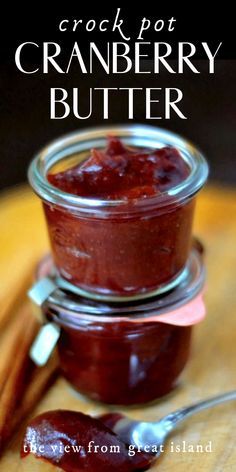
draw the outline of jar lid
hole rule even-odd
[[[104,321],[112,321],[126,319],[128,318],[133,321],[148,320],[153,316],[158,317],[161,322],[161,316],[170,313],[177,313],[180,308],[187,305],[202,293],[205,281],[205,269],[202,258],[202,247],[199,242],[195,242],[191,250],[189,258],[186,266],[185,277],[181,280],[180,284],[168,292],[158,296],[147,298],[145,300],[119,303],[109,302],[101,302],[79,296],[59,286],[56,272],[53,266],[52,259],[48,256],[42,260],[38,267],[37,276],[37,281],[29,292],[29,296],[37,305],[41,307],[44,313],[48,312],[53,313],[52,319],[63,324],[75,325],[81,323],[81,319],[92,321],[98,321],[99,316]]]

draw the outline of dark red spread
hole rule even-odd
[[[21,450],[21,457],[23,458],[31,452],[38,458],[46,460],[68,472],[80,472],[84,471],[95,472],[130,472],[147,470],[153,460],[153,456],[146,453],[138,452],[134,455],[129,455],[129,450],[127,445],[110,429],[100,420],[81,413],[67,410],[56,410],[43,413],[32,420],[27,427]]]
[[[91,150],[90,156],[77,166],[55,174],[49,173],[48,180],[55,186],[67,192],[88,198],[93,197],[108,202],[112,199],[118,202],[122,199],[125,203],[109,207],[91,207],[88,212],[81,211],[80,205],[72,210],[67,207],[44,203],[44,208],[48,226],[54,260],[61,276],[88,292],[111,296],[131,296],[151,292],[173,280],[185,266],[190,250],[193,212],[195,199],[187,199],[180,203],[170,201],[163,209],[159,203],[154,201],[151,206],[146,206],[151,197],[157,196],[180,183],[189,175],[189,168],[177,150],[169,147],[156,150],[152,149],[126,148],[117,138],[110,138],[106,150]],[[142,209],[135,206],[142,200]]]
[[[61,335],[58,344],[61,368],[65,377],[76,387],[78,391],[98,401],[113,404],[121,404],[126,405],[143,403],[151,401],[168,393],[175,387],[177,378],[183,369],[188,359],[191,337],[191,327],[183,327],[154,322],[150,323],[110,322],[103,323],[98,316],[98,321],[80,326],[76,328],[62,325]]]
[[[177,150],[172,147],[165,147],[161,149],[155,150],[132,149],[124,146],[121,141],[114,137],[108,138],[108,144],[106,150],[99,150],[93,149],[90,156],[82,163],[62,172],[48,175],[48,179],[51,184],[66,192],[80,196],[95,197],[102,199],[129,199],[145,197],[155,195],[174,187],[185,179],[189,174],[189,168]]]

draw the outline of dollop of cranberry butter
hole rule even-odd
[[[55,174],[48,174],[48,179],[51,184],[68,193],[74,194],[79,196],[94,197],[105,199],[127,199],[127,200],[155,195],[174,187],[185,179],[189,173],[189,168],[178,151],[172,147],[166,147],[155,150],[136,149],[125,147],[120,140],[114,137],[109,137],[107,148],[103,150],[92,149],[91,154],[84,162],[69,169]]]
[[[167,191],[174,188],[188,177],[190,169],[178,150],[172,147],[165,147],[158,150],[126,147],[119,139],[110,136],[106,149],[93,149],[83,161],[71,168],[58,172],[51,170],[47,176],[49,183],[67,193],[84,198],[83,205],[79,201],[74,207],[43,203],[47,221],[53,256],[57,268],[61,276],[84,291],[101,295],[122,297],[150,293],[173,281],[183,270],[190,252],[192,226],[195,198],[187,198],[178,202],[170,196],[160,201],[160,197]],[[94,200],[99,201],[99,205],[95,204]]]
[[[21,457],[24,459],[28,454],[33,453],[36,458],[45,460],[67,472],[80,472],[84,471],[95,472],[109,472],[114,471],[131,472],[148,470],[154,457],[150,454],[138,452],[131,456],[128,453],[128,446],[110,429],[100,420],[89,416],[79,412],[64,410],[55,410],[46,412],[34,418],[27,427],[21,450]]]

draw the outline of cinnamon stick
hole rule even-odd
[[[32,379],[26,390],[22,400],[16,410],[15,418],[13,422],[15,426],[27,416],[37,404],[40,399],[47,388],[54,382],[58,375],[58,360],[56,354],[53,354],[49,360],[46,366],[42,367],[35,367],[35,371],[32,377]]]
[[[14,311],[14,314],[10,313],[8,317],[9,319],[8,323],[0,333],[0,344],[1,348],[0,365],[0,396],[2,391],[9,374],[12,368],[12,364],[8,360],[17,356],[18,347],[21,343],[22,335],[25,326],[27,326],[29,318],[29,308],[26,304],[18,310]],[[37,332],[35,325],[35,333]]]
[[[4,447],[21,421],[26,417],[35,406],[44,392],[56,376],[57,368],[57,361],[55,356],[43,367],[37,367],[31,360],[28,355],[29,349],[38,330],[38,323],[31,314],[28,303],[19,310],[17,321],[13,324],[14,329],[12,333],[13,339],[12,345],[5,360],[4,365],[0,366],[0,370],[2,377],[0,387],[0,454]]]
[[[15,317],[18,310],[20,308],[26,297],[26,292],[32,282],[32,276],[34,269],[34,265],[33,261],[30,261],[25,271],[25,274],[15,281],[14,290],[9,291],[5,294],[4,291],[0,299],[1,304],[0,307],[0,332],[2,332],[11,321]]]

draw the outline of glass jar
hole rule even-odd
[[[101,300],[124,301],[139,299],[159,294],[177,285],[184,276],[186,262],[190,252],[193,218],[196,194],[206,180],[208,172],[208,166],[203,156],[193,145],[177,135],[165,130],[149,126],[137,125],[128,125],[88,129],[65,136],[49,145],[36,156],[29,167],[29,180],[35,191],[42,199],[50,238],[54,262],[63,280],[78,287],[79,293],[83,296]],[[89,154],[91,148],[104,148],[107,135],[115,135],[126,145],[139,148],[156,149],[166,146],[172,146],[178,149],[191,170],[189,176],[175,187],[154,196],[138,198],[127,203],[127,200],[105,200],[81,197],[67,193],[51,185],[47,179],[48,172],[57,165],[64,169],[83,161]]]
[[[81,393],[101,402],[128,405],[148,402],[164,395],[172,390],[189,357],[192,327],[204,317],[205,311],[202,294],[205,277],[205,271],[198,249],[193,247],[187,265],[186,275],[180,285],[168,293],[145,300],[119,304],[115,303],[100,303],[77,296],[59,287],[55,274],[48,276],[50,263],[46,261],[42,264],[39,273],[39,280],[30,292],[31,299],[43,308],[44,317],[50,327],[60,328],[60,335],[57,343],[61,370],[66,379]],[[48,335],[33,349],[33,358],[37,363],[47,348]]]

